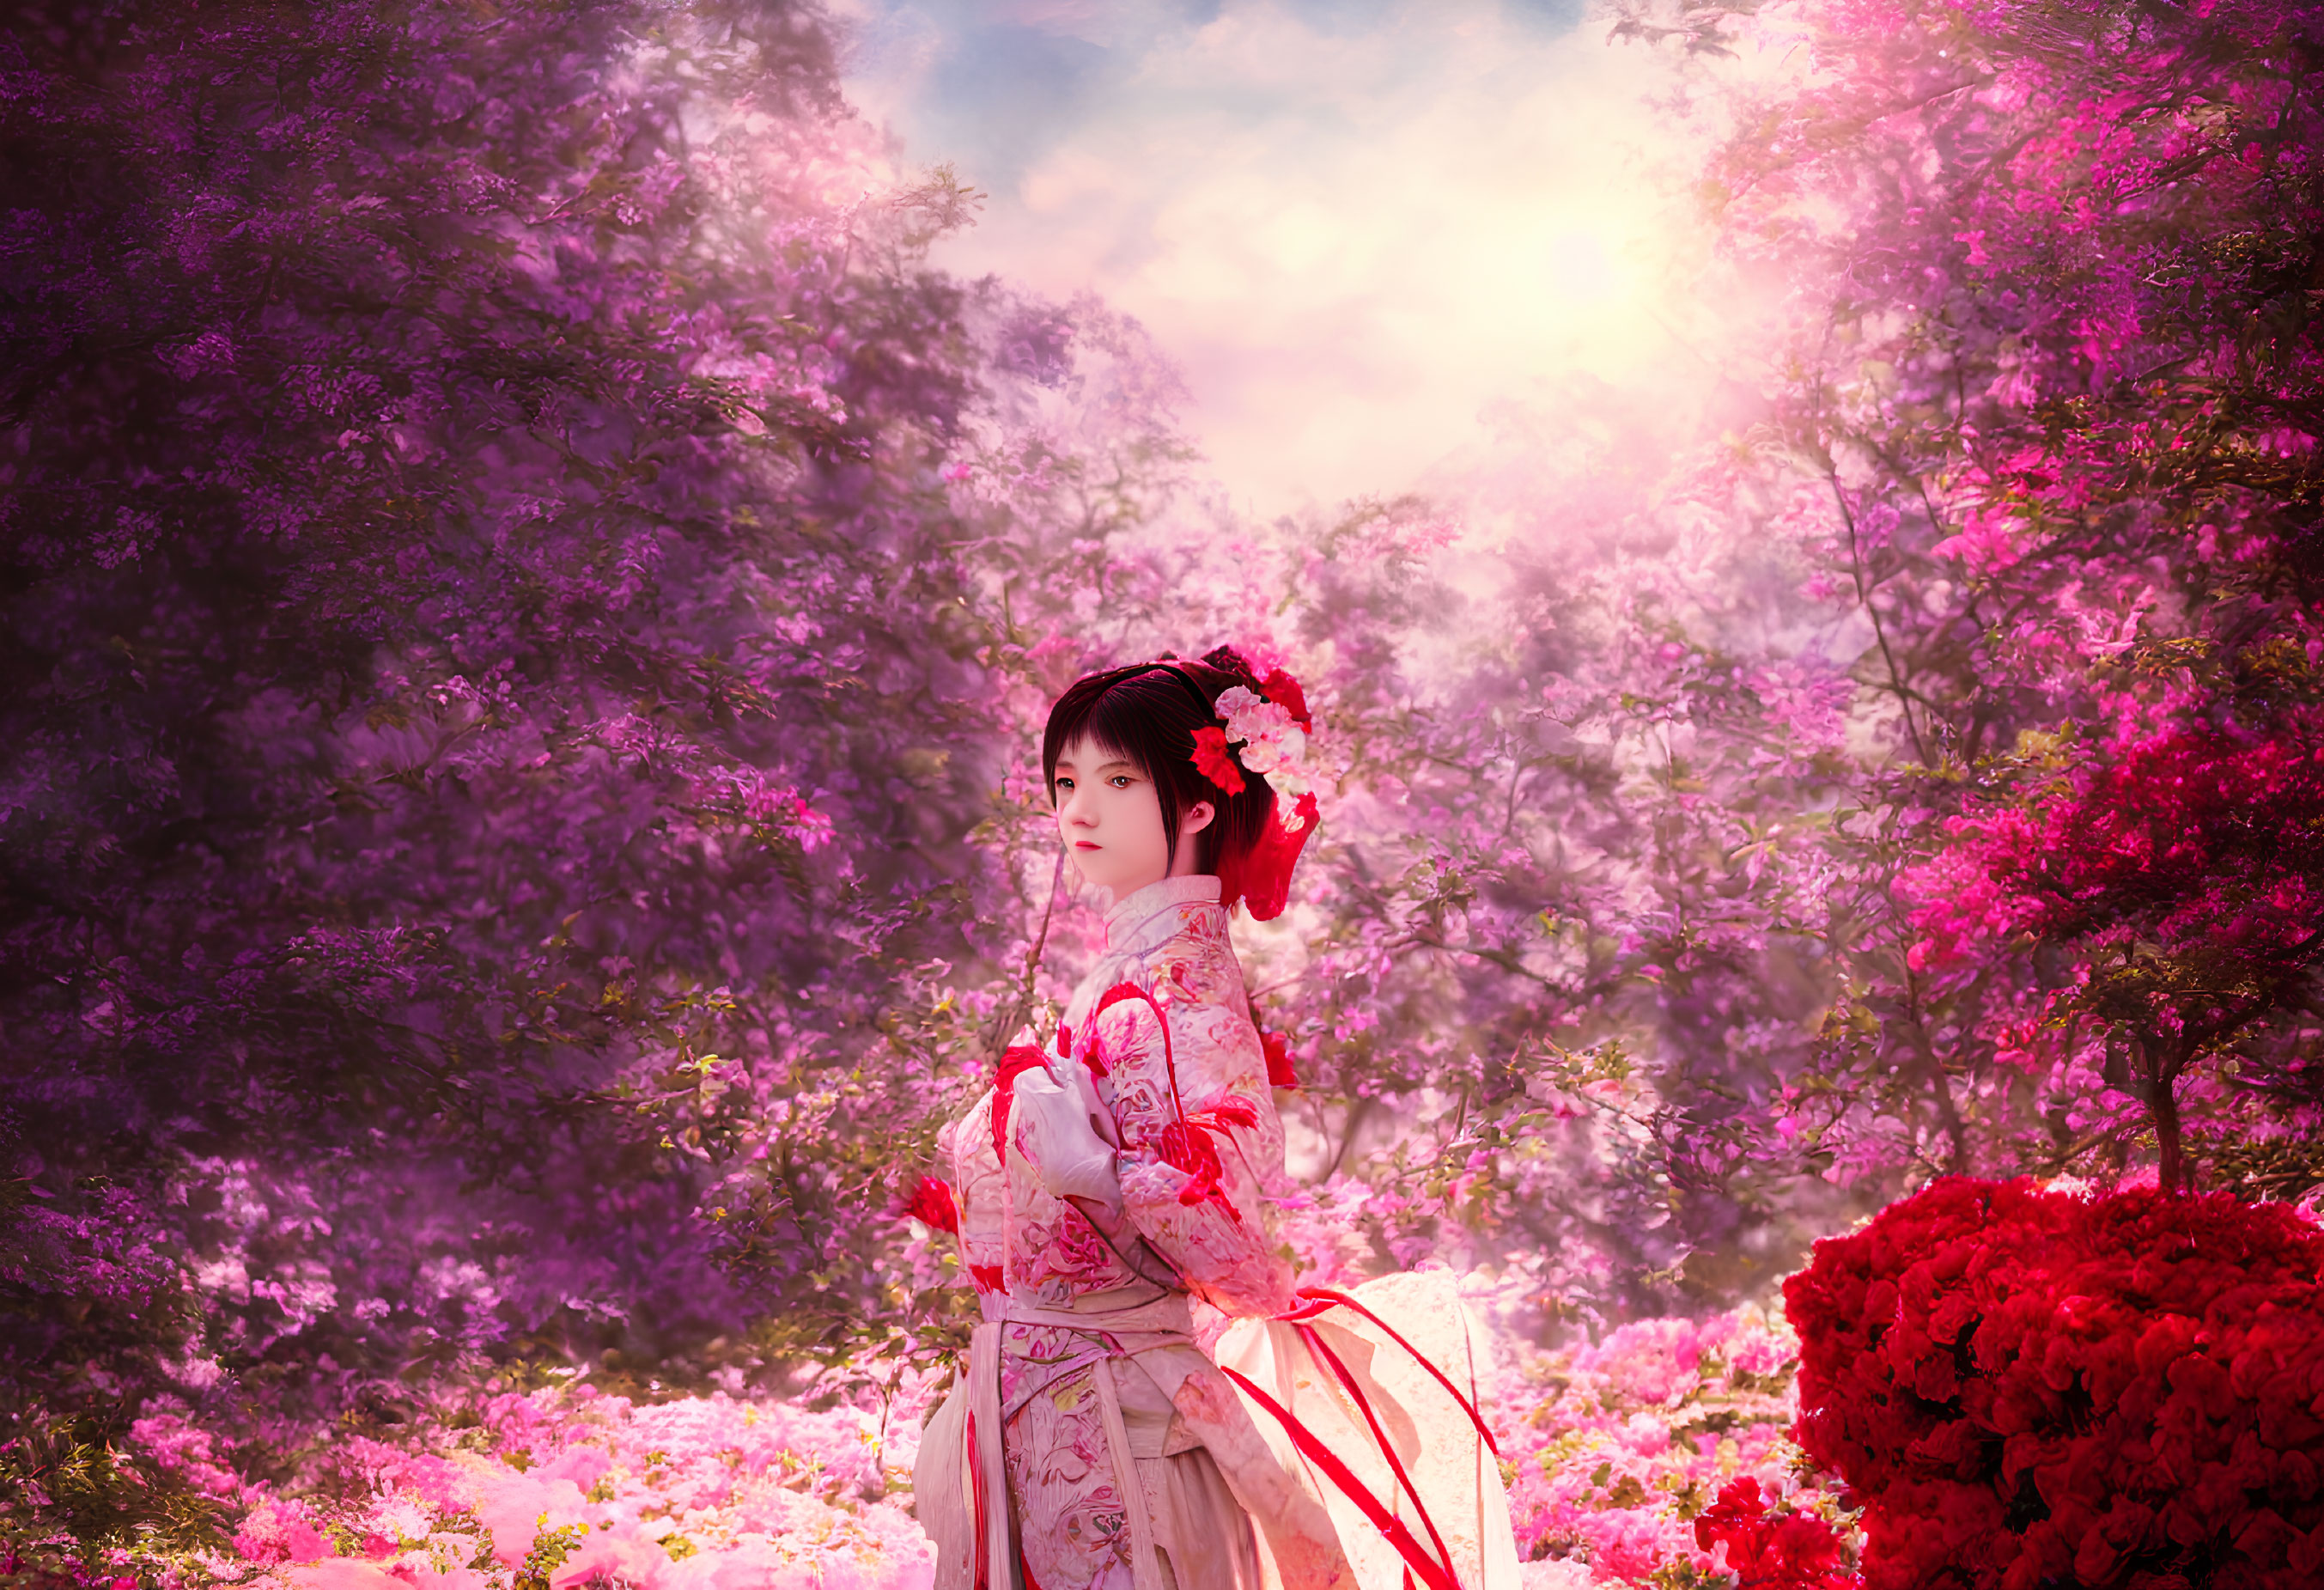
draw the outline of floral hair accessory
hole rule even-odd
[[[1286,707],[1241,685],[1222,691],[1216,702],[1218,716],[1225,722],[1224,741],[1239,744],[1240,766],[1267,779],[1283,801],[1293,801],[1311,787],[1301,764],[1306,747],[1307,732]]]
[[[1214,785],[1229,795],[1240,794],[1246,786],[1242,774],[1230,753],[1225,730],[1216,727],[1206,727],[1195,731],[1193,760],[1199,772]]]
[[[1286,902],[1291,872],[1320,818],[1312,778],[1304,763],[1314,724],[1302,688],[1293,677],[1277,667],[1255,689],[1240,684],[1218,695],[1213,708],[1224,726],[1196,730],[1192,761],[1207,780],[1227,795],[1240,794],[1247,787],[1246,773],[1262,778],[1273,790],[1275,821],[1266,825],[1246,854],[1221,856],[1222,902],[1241,899],[1255,919],[1269,920],[1280,914]]]
[[[1312,720],[1297,682],[1278,668],[1258,690],[1238,684],[1220,693],[1214,707],[1225,728],[1206,727],[1196,732],[1193,759],[1199,772],[1227,794],[1240,793],[1245,786],[1245,772],[1265,779],[1277,796],[1277,811],[1287,830],[1298,831],[1294,810],[1314,785],[1303,763]]]

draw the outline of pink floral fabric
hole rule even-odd
[[[994,1151],[995,1092],[989,1092],[941,1137],[939,1148],[959,1201],[963,1255],[1001,1333],[1001,1400],[1012,1517],[1024,1565],[1044,1590],[1128,1590],[1134,1571],[1125,1511],[1128,1487],[1141,1484],[1159,1537],[1190,1531],[1185,1552],[1157,1538],[1184,1582],[1189,1558],[1221,1541],[1248,1539],[1250,1528],[1215,1483],[1164,1481],[1170,1465],[1201,1455],[1129,1354],[1174,1336],[1150,1332],[1086,1330],[1009,1318],[1012,1307],[1054,1313],[1116,1294],[1124,1308],[1168,1295],[1147,1276],[1174,1274],[1184,1291],[1227,1315],[1271,1315],[1293,1304],[1292,1267],[1273,1236],[1262,1185],[1283,1166],[1283,1136],[1214,877],[1170,879],[1123,900],[1108,917],[1108,950],[1077,989],[1048,1050],[1054,1061],[1086,1067],[1117,1139],[1129,1252],[1119,1252],[1074,1207],[1046,1193],[1016,1132],[1005,1132],[1006,1160]],[[1118,1474],[1093,1370],[1109,1360],[1123,1401],[1148,1409],[1132,1444],[1138,1473]],[[1213,1497],[1227,1516],[1188,1519],[1188,1495]]]
[[[1024,1566],[1034,1584],[1086,1590],[1132,1590],[1135,1568],[1123,1476],[1115,1474],[1093,1373],[1086,1364],[1031,1396],[1004,1427],[1004,1445],[1013,1520],[1018,1529]]]

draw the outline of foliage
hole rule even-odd
[[[927,273],[916,253],[969,201],[943,180],[862,201],[869,135],[835,105],[821,24],[784,8],[542,3],[491,12],[115,7],[13,40],[9,370],[6,890],[6,1184],[84,1235],[10,1228],[8,1392],[126,1425],[148,1394],[195,1400],[261,1470],[275,1411],[405,1416],[414,1389],[487,1361],[591,1359],[683,1380],[927,1356],[956,1340],[961,1306],[894,1217],[917,1161],[1001,1040],[1070,983],[1095,919],[1063,898],[1024,763],[1046,701],[1084,665],[1220,637],[1326,691],[1337,785],[1305,916],[1257,949],[1270,1012],[1310,1077],[1308,1156],[1363,1208],[1342,1262],[1377,1270],[1434,1246],[1529,1266],[1543,1308],[1582,1318],[1653,1299],[1686,1250],[1738,1225],[1715,1176],[1674,1188],[1662,1160],[1695,1123],[1655,1091],[1674,1065],[1721,1118],[1747,1102],[1673,1038],[1643,1069],[1625,1047],[1664,1021],[1662,938],[1632,920],[1723,913],[1733,813],[1642,754],[1704,656],[1671,639],[1688,620],[1653,605],[1732,552],[1573,574],[1519,548],[1508,606],[1462,605],[1451,523],[1404,504],[1266,530],[1206,521],[1181,502],[1168,374],[1100,306],[1041,307]],[[1820,674],[1781,661],[1724,677],[1705,699],[1748,735],[1721,775],[1788,809],[1838,723]],[[96,1231],[134,1233],[158,1306],[93,1310],[113,1283]],[[1540,642],[1416,660],[1463,631]],[[1585,646],[1533,624],[1555,609],[1612,638]],[[1729,925],[1742,967],[1766,930],[1755,909]],[[1765,722],[1769,691],[1800,702],[1799,730]]]
[[[1925,903],[1913,916],[1925,937],[1907,959],[1918,970],[1971,961],[1993,938],[2024,937],[2067,951],[2077,964],[2077,980],[2043,1001],[2044,1028],[2065,1030],[2061,1048],[2072,1054],[2086,1040],[2105,1052],[2101,1074],[2112,1085],[2135,1080],[2157,1124],[2165,1186],[2182,1184],[2176,1087],[2192,1065],[2225,1057],[2241,1082],[2311,1105],[2319,1101],[2301,1052],[2267,1040],[2298,1003],[2324,930],[2324,750],[2312,709],[2262,722],[2165,731],[2067,764],[2044,780],[2024,779],[2011,799],[1948,820],[1952,845],[1904,882]]]
[[[2318,372],[2324,364],[2314,278],[2324,64],[2313,8],[2255,1],[2190,8],[1889,3],[1779,7],[1732,33],[1796,49],[1805,67],[1747,102],[1706,186],[1738,263],[1793,282],[1757,453],[1820,476],[1829,493],[1826,578],[1867,624],[1861,680],[1885,700],[1911,758],[1878,781],[1858,878],[1865,903],[1840,1007],[1872,1019],[1835,1027],[1820,1057],[1834,1139],[1862,1139],[1884,1118],[1898,1147],[1935,1169],[2120,1168],[2149,1133],[2178,1182],[2182,1102],[2221,1136],[2310,1130],[2319,917],[2299,762],[2311,747],[2317,627]],[[2167,872],[2139,881],[2099,852],[2135,828],[2172,852]],[[2200,837],[2166,839],[2159,795],[2182,774],[2208,791],[2172,814]],[[2070,877],[2042,874],[2031,853],[2055,845]]]
[[[2099,1195],[1950,1178],[1886,1209],[1860,1232],[1818,1243],[1814,1263],[1785,1284],[1786,1307],[1802,1336],[1799,1438],[1807,1454],[1836,1474],[1863,1507],[1865,1582],[1871,1590],[1950,1582],[1974,1586],[2273,1586],[2312,1583],[2324,1557],[2323,1422],[2316,1406],[2324,1379],[2324,1234],[2289,1207],[2147,1188]]]
[[[738,1354],[753,1300],[811,1345],[838,1319],[888,1317],[900,1273],[880,1197],[908,1079],[866,1061],[914,965],[1003,948],[978,929],[991,875],[961,843],[996,775],[938,469],[988,352],[970,322],[1007,310],[921,270],[915,253],[966,200],[943,180],[864,200],[865,134],[839,113],[823,25],[788,6],[543,2],[503,7],[34,6],[9,35],[5,411],[5,771],[0,960],[7,1187],[37,1217],[7,1225],[7,1395],[83,1406],[117,1429],[152,1391],[248,1407],[382,1400],[476,1355],[598,1355],[702,1374]],[[715,1161],[761,1190],[756,1218],[721,1225]],[[749,1125],[719,1134],[712,1101],[750,1100]]]

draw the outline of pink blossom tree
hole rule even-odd
[[[1001,763],[974,652],[993,631],[938,474],[986,386],[1023,379],[1010,301],[928,273],[918,252],[969,203],[946,180],[897,185],[838,103],[824,24],[791,7],[543,5],[494,10],[113,6],[10,37],[5,458],[0,545],[7,573],[5,975],[5,1379],[17,1406],[91,1410],[97,1444],[151,1392],[232,1407],[394,1409],[404,1386],[485,1358],[621,1354],[645,1374],[774,1316],[802,1335],[891,1313],[890,1133],[926,1104],[927,1069],[863,1069],[912,966],[1010,951],[980,928],[1002,879],[965,840]],[[718,1174],[691,1110],[728,1092],[754,1102],[748,1158],[781,1212],[743,1229],[708,1193]]]

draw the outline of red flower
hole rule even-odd
[[[2126,1590],[2202,1582],[2268,1590],[2317,1583],[2308,1552],[2324,1541],[2324,1419],[2317,1416],[2324,1373],[2324,1234],[2283,1206],[2137,1189],[2094,1198],[1954,1178],[1892,1206],[1858,1233],[1818,1243],[1813,1263],[1785,1284],[1786,1313],[1802,1337],[1798,1441],[1864,1504],[1864,1576],[1869,1589],[2028,1590],[2046,1583]]]
[[[1706,1552],[1723,1541],[1727,1547],[1727,1567],[1736,1576],[1736,1590],[1856,1590],[1862,1581],[1844,1568],[1840,1537],[1828,1522],[1809,1513],[1768,1514],[1754,1477],[1741,1476],[1730,1483],[1695,1521],[1696,1542]]]
[[[1266,1058],[1268,1079],[1272,1087],[1296,1088],[1298,1082],[1289,1053],[1287,1040],[1282,1033],[1269,1031],[1260,1032],[1261,1046]]]
[[[948,1184],[935,1177],[922,1176],[905,1213],[931,1228],[958,1234],[958,1209]]]
[[[1194,748],[1192,759],[1200,772],[1215,786],[1229,795],[1240,794],[1246,787],[1243,774],[1230,754],[1224,729],[1213,726],[1197,730],[1194,735]]]
[[[1301,686],[1293,677],[1280,668],[1276,668],[1260,685],[1259,693],[1268,701],[1284,708],[1303,731],[1312,732],[1313,721]]]

